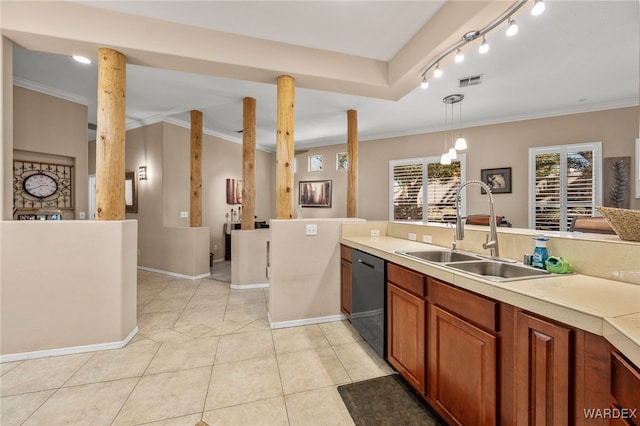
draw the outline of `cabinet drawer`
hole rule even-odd
[[[425,276],[417,272],[405,268],[392,263],[389,263],[387,267],[387,277],[388,281],[401,288],[411,293],[420,297],[425,297],[426,293]]]
[[[352,262],[352,249],[353,248],[342,245],[340,246],[341,252],[341,258],[347,260],[348,262]]]
[[[640,373],[625,359],[615,352],[612,352],[611,363],[611,393],[621,409],[640,409]]]
[[[428,276],[428,292],[430,301],[434,304],[442,307],[488,330],[497,331],[497,313],[498,303],[479,295],[449,285]]]

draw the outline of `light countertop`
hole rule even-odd
[[[354,237],[341,237],[340,242],[345,245],[365,251],[398,264],[453,284],[457,286],[541,315],[597,335],[603,336],[636,365],[640,367],[640,286],[632,284],[579,274],[559,275],[553,274],[544,277],[503,283],[490,281],[461,271],[454,271],[446,266],[418,261],[396,253],[394,251],[440,250],[448,248],[386,236],[376,237]]]

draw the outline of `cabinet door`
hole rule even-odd
[[[344,313],[348,320],[350,320],[351,309],[352,291],[352,263],[344,259],[341,259],[341,311]]]
[[[516,321],[516,412],[518,425],[564,425],[571,424],[570,413],[571,402],[569,389],[571,381],[570,370],[570,349],[571,329],[519,312]]]
[[[497,397],[497,340],[495,336],[430,303],[429,307],[428,350],[428,398],[450,423],[466,425],[496,425]]]
[[[387,319],[388,335],[387,344],[388,362],[418,391],[423,395],[425,391],[425,303],[424,300],[405,291],[390,283],[387,288]]]

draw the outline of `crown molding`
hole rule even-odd
[[[13,84],[16,86],[51,96],[87,106],[94,104],[90,99],[68,92],[54,88],[19,77],[13,76]]]

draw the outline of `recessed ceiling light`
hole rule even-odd
[[[91,64],[92,61],[88,58],[83,56],[77,55],[73,55],[72,58],[76,61],[83,64]]]

